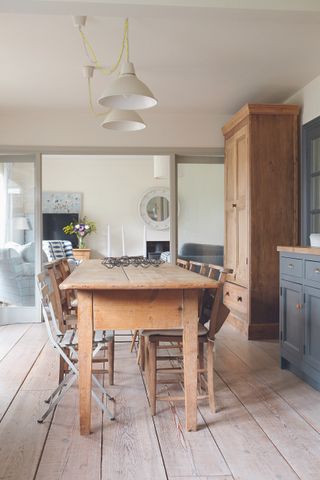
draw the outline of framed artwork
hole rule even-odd
[[[77,213],[81,216],[81,193],[69,192],[43,192],[42,197],[42,213]]]

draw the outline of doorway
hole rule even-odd
[[[10,154],[0,155],[0,303],[0,325],[15,323],[34,322],[40,322],[40,311],[35,282],[35,274],[40,271],[41,255],[40,225],[41,221],[40,212],[40,191],[41,187],[40,168],[40,156],[35,154],[18,155]]]

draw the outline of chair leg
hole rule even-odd
[[[59,359],[59,376],[58,383],[60,384],[62,381],[64,377],[65,365],[64,359],[61,356]]]
[[[108,342],[108,373],[109,385],[113,385],[114,383],[114,336],[112,340]]]
[[[209,405],[212,412],[213,413],[217,412],[216,411],[215,401],[214,388],[214,343],[209,340],[207,344],[207,371],[208,387]]]
[[[59,361],[59,384],[61,383],[66,373],[68,372],[68,368],[67,364],[64,359],[60,356]],[[66,355],[69,356],[70,354],[70,353],[67,348],[65,348],[63,349]]]
[[[198,357],[199,369],[202,370],[204,369],[204,344],[201,342],[199,342],[198,345]],[[200,372],[198,375],[198,389],[201,395],[202,389],[201,380],[201,376],[204,375]]]
[[[137,361],[139,364],[143,372],[145,369],[145,337],[141,336],[140,335],[139,342],[139,347]]]
[[[132,337],[131,343],[130,346],[130,352],[132,352],[135,345],[136,340],[138,336],[139,331],[138,330],[134,330]]]
[[[150,372],[149,365],[149,341],[148,337],[145,337],[145,348],[144,346],[145,352],[145,372],[146,384],[148,390],[149,384],[149,370]]]
[[[148,371],[149,369],[148,375],[149,389],[148,387],[149,392],[149,396],[151,415],[156,415],[156,343],[151,340],[148,344]]]

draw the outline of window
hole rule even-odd
[[[320,233],[320,116],[303,126],[302,172],[302,242],[309,245],[309,237],[310,233]]]

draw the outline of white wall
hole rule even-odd
[[[178,242],[179,250],[184,242],[192,242],[219,245],[224,245],[224,165],[214,164],[186,164],[178,166],[182,171],[182,176],[178,176],[178,192],[180,208],[180,212],[178,220]]]
[[[304,87],[289,98],[285,103],[296,104],[302,106],[301,119],[302,124],[304,124],[319,116],[320,114],[320,75],[311,82]]]
[[[104,156],[50,156],[43,156],[43,191],[76,192],[82,193],[82,215],[86,215],[88,219],[96,222],[98,232],[86,237],[86,245],[94,250],[93,256],[107,256],[107,225],[110,224],[111,242],[111,255],[118,256],[122,254],[121,233],[121,226],[124,225],[126,254],[131,255],[142,255],[144,225],[139,215],[138,210],[139,201],[146,190],[154,186],[168,186],[168,180],[153,179],[153,158],[149,156],[120,156],[116,157]],[[158,231],[147,228],[147,240],[169,240],[169,230]]]
[[[94,250],[92,257],[107,256],[107,224],[110,224],[112,249],[111,255],[117,256],[122,254],[121,239],[121,225],[124,224],[126,253],[130,255],[142,254],[144,225],[138,213],[138,206],[143,193],[151,187],[168,186],[170,181],[153,178],[153,156],[143,156],[68,156],[44,155],[43,160],[43,191],[70,192],[82,192],[82,214],[97,223],[97,233],[86,237],[88,247]],[[179,188],[178,193],[180,206],[179,225],[179,239],[183,242],[194,242],[223,244],[223,165],[187,165],[182,166],[183,176],[179,178]],[[147,240],[169,240],[169,230],[157,231],[147,227]]]

